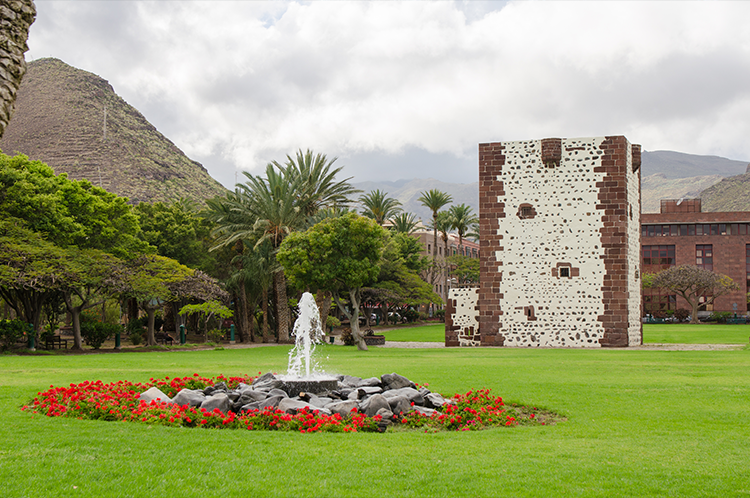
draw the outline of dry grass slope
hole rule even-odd
[[[23,153],[31,158],[45,162],[58,173],[66,172],[71,179],[86,179],[116,194],[130,198],[132,203],[175,200],[182,197],[201,202],[207,198],[222,194],[225,190],[200,164],[190,159],[168,139],[152,126],[141,113],[118,96],[108,82],[97,75],[72,67],[57,59],[45,58],[30,63],[18,93],[15,113],[0,143],[0,149],[7,154]]]

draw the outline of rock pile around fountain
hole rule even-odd
[[[429,417],[438,408],[455,402],[423,387],[419,388],[406,377],[394,373],[365,379],[341,374],[318,382],[314,379],[286,381],[281,377],[268,373],[252,381],[251,385],[241,383],[231,391],[223,381],[201,390],[182,389],[171,399],[155,386],[140,395],[140,399],[148,403],[153,400],[190,406],[211,411],[218,409],[225,414],[231,411],[238,414],[255,410],[275,409],[291,414],[304,410],[330,415],[337,414],[347,418],[354,409],[371,417],[379,415],[385,425],[400,415],[416,411]]]

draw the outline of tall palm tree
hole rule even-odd
[[[451,228],[456,230],[459,237],[459,254],[463,255],[463,238],[473,227],[478,221],[478,217],[473,213],[473,209],[469,206],[465,204],[451,206],[449,210],[451,224]]]
[[[397,232],[401,232],[408,235],[412,234],[415,230],[418,223],[414,214],[412,213],[403,212],[391,218],[390,222],[392,223],[392,229]]]
[[[209,213],[207,217],[217,223],[213,233],[217,238],[216,247],[228,245],[240,240],[253,240],[256,248],[265,243],[270,243],[272,252],[276,251],[285,237],[293,231],[304,228],[306,219],[322,208],[342,206],[352,202],[348,196],[358,192],[346,180],[335,181],[335,176],[342,168],[331,169],[335,159],[329,161],[325,155],[299,150],[293,158],[287,155],[287,162],[283,165],[277,162],[268,163],[264,178],[244,172],[247,181],[243,184],[238,184],[234,192],[228,193],[225,197],[208,201]],[[273,272],[276,318],[279,342],[288,342],[291,320],[286,292],[286,279],[282,268],[278,266]]]
[[[247,177],[246,183],[237,185],[235,192],[227,194],[225,198],[208,202],[210,217],[217,223],[213,233],[217,238],[216,247],[233,243],[239,240],[256,240],[255,248],[268,241],[275,252],[287,234],[303,226],[305,216],[297,201],[299,192],[303,190],[301,177],[289,177],[284,170],[279,170],[270,162],[266,168],[266,177],[255,176],[247,172],[242,173]],[[275,300],[279,342],[288,342],[291,320],[286,292],[286,279],[283,271],[280,267],[273,272]]]
[[[338,158],[328,160],[325,154],[314,154],[309,149],[303,153],[300,148],[293,159],[287,154],[287,161],[283,166],[275,161],[271,163],[284,173],[291,181],[300,180],[300,189],[297,195],[297,203],[307,218],[314,215],[323,208],[332,208],[345,207],[353,202],[349,197],[362,192],[352,187],[349,181],[352,177],[339,181],[334,180],[336,176],[344,167],[332,168],[333,164]]]
[[[423,205],[432,211],[434,236],[433,241],[433,261],[435,261],[437,256],[437,225],[438,211],[446,205],[452,202],[452,196],[436,189],[433,189],[422,193],[418,200]]]
[[[451,215],[449,211],[440,211],[435,219],[432,227],[436,232],[440,232],[442,240],[444,244],[444,257],[446,261],[449,256],[449,247],[448,243],[449,239],[449,233],[453,224]],[[448,275],[447,262],[441,268],[443,276],[443,291],[441,296],[444,303],[447,303],[448,291]]]
[[[397,200],[388,196],[386,192],[381,192],[378,188],[360,197],[359,202],[363,205],[362,215],[375,220],[381,227],[385,221],[401,212],[401,203]]]

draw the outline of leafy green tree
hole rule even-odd
[[[388,312],[400,309],[401,313],[411,307],[442,302],[440,297],[433,292],[432,285],[426,282],[418,274],[430,265],[429,258],[421,256],[423,249],[422,244],[417,240],[405,234],[396,232],[389,232],[387,236],[383,254],[379,263],[379,272],[377,282],[367,289],[365,294],[369,302],[376,303],[380,309],[383,320],[386,321]]]
[[[140,229],[137,217],[125,198],[109,193],[85,180],[77,181],[69,180],[66,174],[56,175],[50,167],[38,161],[30,161],[24,154],[11,157],[0,153],[0,215],[22,219],[30,230],[41,233],[46,239],[61,247],[73,246],[103,250],[118,256],[125,256],[138,252],[152,252],[153,248],[138,238]]]
[[[67,310],[70,314],[74,338],[73,349],[82,349],[81,313],[85,310],[102,304],[108,297],[123,291],[125,287],[123,272],[124,264],[121,260],[106,253],[93,249],[82,250],[75,248],[68,248],[64,256],[67,260],[67,265],[69,270],[65,280],[61,282],[60,289]]]
[[[459,254],[455,255],[451,256],[447,260],[449,265],[451,277],[456,279],[459,285],[474,284],[479,284],[480,267],[480,263],[479,259],[466,256]]]
[[[123,276],[125,284],[124,297],[131,297],[136,299],[140,308],[147,314],[147,345],[156,345],[154,332],[155,312],[169,302],[175,302],[181,299],[190,298],[206,301],[219,300],[226,300],[227,294],[218,285],[217,281],[202,272],[191,269],[170,258],[154,255],[143,255],[129,261]]]
[[[388,197],[387,193],[376,189],[360,197],[358,202],[363,206],[362,215],[375,220],[381,227],[388,220],[402,211],[400,202],[394,198]]]
[[[140,237],[150,245],[156,248],[160,255],[176,260],[182,264],[194,269],[198,269],[211,274],[216,274],[217,259],[208,251],[212,243],[210,236],[211,226],[207,219],[200,216],[199,207],[192,201],[184,198],[171,203],[157,202],[151,204],[143,202],[135,206],[135,212],[138,216],[141,229]]]
[[[660,288],[667,289],[683,297],[692,307],[691,323],[698,323],[698,309],[701,304],[699,298],[706,296],[706,305],[710,305],[718,297],[733,291],[738,291],[739,287],[730,277],[692,265],[679,265],[663,270],[652,277],[650,284],[653,288]]]
[[[282,244],[277,257],[292,282],[299,286],[331,291],[335,303],[350,321],[352,333],[360,350],[368,350],[358,324],[361,301],[361,288],[376,281],[379,271],[378,265],[383,247],[385,231],[372,220],[350,213],[342,217],[329,219],[315,225],[304,232],[297,232],[289,235]],[[344,301],[345,295],[348,299],[350,308],[345,307]]]
[[[32,325],[35,334],[40,329],[43,306],[51,300],[59,299],[64,282],[71,276],[71,271],[65,250],[43,239],[41,235],[24,228],[21,220],[6,219],[0,221],[0,295],[17,314]]]

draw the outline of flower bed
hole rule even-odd
[[[354,409],[348,418],[337,414],[329,415],[305,409],[293,415],[274,408],[235,413],[231,411],[225,414],[218,409],[211,411],[187,406],[154,401],[147,403],[138,399],[139,394],[155,386],[171,397],[182,389],[203,389],[222,381],[231,386],[252,382],[253,376],[205,378],[195,373],[192,377],[152,379],[147,384],[122,381],[106,384],[100,381],[89,381],[64,387],[53,387],[41,393],[21,409],[49,416],[112,421],[125,421],[166,426],[310,432],[367,432],[384,431],[381,416],[368,417]],[[552,412],[522,405],[505,405],[500,397],[492,396],[489,390],[483,389],[452,397],[454,402],[427,416],[414,411],[407,414],[398,414],[393,427],[429,431],[464,431],[523,425],[550,425],[562,419]]]

